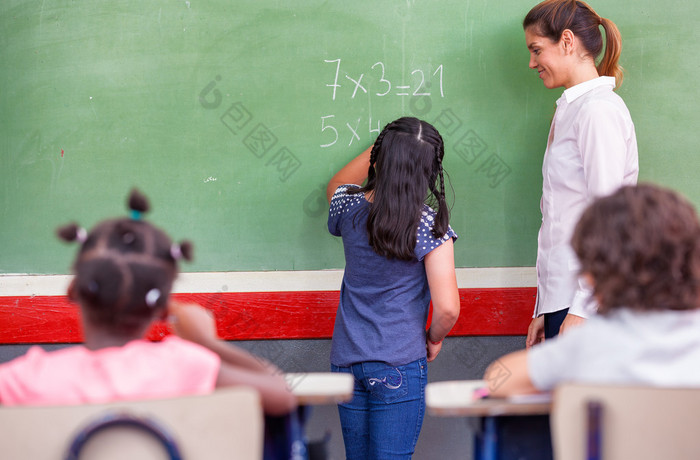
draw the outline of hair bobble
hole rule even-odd
[[[76,233],[76,239],[82,244],[84,244],[88,237],[88,233],[86,229],[82,227],[78,227]]]
[[[188,241],[184,241],[179,243],[173,243],[170,249],[170,253],[173,259],[177,261],[178,260],[184,259],[188,261],[192,261],[192,251],[193,253],[192,243]]]
[[[155,307],[162,294],[160,290],[156,288],[155,288],[148,291],[145,297],[146,304],[150,307],[153,308]]]
[[[181,248],[179,244],[175,243],[173,243],[170,249],[170,253],[173,259],[176,260],[180,260],[183,256]]]
[[[88,233],[86,229],[77,225],[76,223],[72,223],[58,228],[56,231],[58,237],[68,242],[76,241],[76,240],[82,244],[84,244],[88,237]]]

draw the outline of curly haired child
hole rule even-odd
[[[528,349],[508,354],[489,367],[484,377],[488,381],[490,376],[507,369],[511,375],[490,391],[495,397],[552,390],[558,384],[568,382],[611,384],[636,384],[658,386],[700,386],[700,260],[700,224],[693,206],[676,192],[657,186],[644,184],[637,186],[625,186],[609,196],[597,199],[586,209],[575,228],[571,244],[581,263],[581,274],[592,287],[593,293],[599,304],[599,314],[566,334]]]

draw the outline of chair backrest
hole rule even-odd
[[[263,414],[259,396],[254,390],[247,388],[228,388],[217,390],[209,395],[184,397],[171,399],[121,402],[95,405],[41,407],[0,407],[0,435],[1,457],[9,459],[56,460],[65,458],[71,444],[83,429],[107,416],[117,414],[127,414],[152,420],[174,439],[184,459],[216,459],[261,460],[263,453]],[[127,426],[118,426],[99,431],[87,442],[80,458],[151,460],[171,458],[155,437],[142,430]]]
[[[668,459],[679,460],[700,458],[700,389],[672,389],[628,386],[612,386],[565,384],[554,391],[551,419],[552,441],[556,460],[586,460],[589,435],[594,434],[589,428],[600,427],[600,457],[591,457],[605,460],[648,460]],[[590,421],[589,413],[598,419]]]

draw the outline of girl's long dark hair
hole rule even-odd
[[[438,210],[431,229],[436,238],[442,238],[448,230],[449,212],[445,198],[445,188],[442,162],[444,155],[444,144],[441,135],[431,124],[413,117],[404,117],[388,124],[378,136],[371,151],[367,182],[365,186],[348,190],[349,193],[373,193],[367,224],[370,244],[378,255],[403,260],[415,259],[414,251],[417,237],[417,229],[425,202]]]

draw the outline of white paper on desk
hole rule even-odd
[[[475,400],[480,399],[478,395],[482,389],[488,389],[488,383],[484,380],[464,380],[462,381],[448,381],[436,382],[428,384],[426,388],[426,404],[433,409],[443,408],[448,409],[472,405]]]
[[[531,403],[547,403],[551,402],[552,398],[551,393],[537,393],[535,394],[515,395],[507,397],[506,400],[510,402],[522,404]]]

